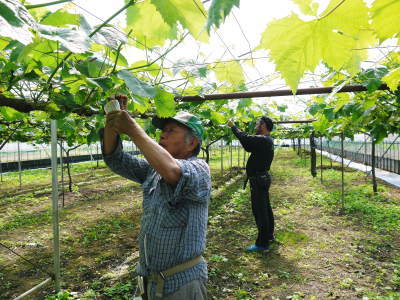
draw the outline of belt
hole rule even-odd
[[[147,278],[149,282],[155,282],[156,284],[156,297],[162,297],[163,295],[164,282],[166,277],[173,275],[177,273],[182,272],[204,261],[204,259],[202,255],[193,258],[183,263],[157,273],[150,274]]]
[[[247,177],[250,179],[256,178],[258,177],[265,176],[269,175],[269,173],[264,171],[265,172],[257,172],[254,174],[250,176]]]

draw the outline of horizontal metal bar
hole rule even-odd
[[[22,299],[26,296],[38,290],[51,281],[52,281],[52,278],[48,278],[39,284],[15,298],[13,299],[16,300]]]
[[[311,123],[317,120],[288,120],[286,121],[273,121],[273,123],[278,124],[284,124],[299,123]]]
[[[215,94],[204,95],[188,96],[176,96],[175,100],[187,102],[214,100],[236,99],[245,98],[268,97],[284,96],[297,95],[301,95],[324,94],[330,93],[338,87],[324,87],[310,88],[298,89],[294,95],[291,89],[281,90],[264,91],[250,92],[239,92],[235,93]],[[347,85],[349,86],[344,86],[336,92],[338,93],[347,92],[358,92],[367,91],[366,87],[362,85]],[[386,84],[382,84],[377,90],[388,90],[389,88]]]

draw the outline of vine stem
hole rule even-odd
[[[322,16],[317,19],[320,20],[327,17],[331,14],[345,2],[347,0],[341,0],[336,6],[332,8],[329,12]]]
[[[164,57],[181,43],[186,37],[189,33],[188,31],[180,40],[163,54],[156,59],[149,63],[145,65],[135,67],[126,69],[124,70],[128,71],[132,71],[130,70],[138,69],[150,66],[152,65],[159,60]]]
[[[60,1],[55,1],[46,3],[31,5],[25,5],[25,8],[28,9],[33,9],[38,8],[45,7],[53,5],[55,5],[67,2],[71,2],[74,0],[58,0]]]

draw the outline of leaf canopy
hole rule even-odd
[[[270,59],[275,62],[277,69],[293,91],[297,90],[298,83],[306,70],[313,71],[320,62],[323,61],[335,70],[347,69],[351,73],[359,69],[359,63],[361,59],[358,59],[363,53],[359,51],[352,51],[355,47],[357,43],[357,36],[361,30],[368,27],[368,10],[365,4],[362,0],[345,1],[338,7],[338,1],[332,0],[326,10],[323,12],[321,17],[310,21],[304,21],[294,14],[282,19],[271,22],[267,27],[262,36],[261,42],[257,49],[270,49]]]

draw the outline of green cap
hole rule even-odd
[[[190,129],[191,129],[195,136],[201,140],[203,139],[203,135],[204,131],[202,123],[200,119],[196,116],[190,113],[185,111],[182,111],[177,113],[174,117],[164,118],[154,117],[152,120],[152,124],[156,127],[160,129],[164,129],[163,128],[168,121],[172,121],[173,120],[188,127]]]

